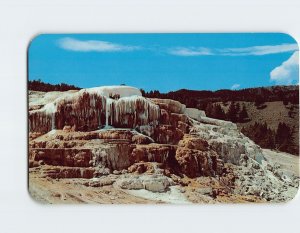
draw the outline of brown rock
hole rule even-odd
[[[160,116],[160,123],[163,124],[170,124],[170,120],[168,111],[164,109],[161,109],[160,112],[161,113]]]
[[[171,125],[159,125],[159,126],[155,128],[155,130],[153,138],[156,142],[164,144],[176,144],[181,140],[184,135],[184,132],[183,132],[179,129]]]
[[[188,117],[184,114],[171,113],[170,116],[170,120],[171,124],[175,126],[176,128],[178,124],[178,121],[185,122],[183,123],[188,123]]]
[[[200,151],[183,148],[182,149],[181,147],[177,149],[175,158],[176,158],[181,169],[182,173],[186,174],[189,177],[195,177],[203,175],[203,171],[207,172],[208,168],[208,160],[206,156],[201,153],[200,152]]]
[[[109,130],[103,131],[99,133],[99,138],[110,141],[108,140],[122,140],[134,143],[135,144],[148,144],[152,142],[154,142],[151,138],[142,134],[135,132],[131,130],[113,129],[111,130]]]
[[[151,174],[156,173],[159,171],[161,171],[159,164],[151,162],[140,162],[132,165],[128,168],[128,171],[132,173],[139,173],[137,174],[147,173]]]
[[[71,132],[72,131],[72,127],[68,125],[66,125],[63,127],[63,131],[67,132]]]
[[[36,138],[41,136],[42,135],[44,134],[40,132],[29,132],[29,139],[30,141],[35,139]]]
[[[58,166],[58,165],[62,166],[79,167],[89,167],[90,165],[89,163],[92,158],[92,154],[90,150],[88,149],[56,149],[41,148],[39,149],[30,149],[29,151],[29,155],[30,159],[37,161],[44,160],[45,164]]]
[[[59,178],[84,178],[89,179],[94,177],[95,168],[90,168],[70,167],[62,167],[58,166],[58,167],[47,166],[43,166],[42,170],[41,171],[41,177],[49,177],[54,179]]]
[[[131,140],[133,136],[132,132],[129,130],[115,130],[111,129],[113,130],[106,130],[99,132],[99,138],[102,139],[110,140],[114,140],[118,139],[131,141]]]
[[[190,149],[183,147],[178,147],[175,157],[180,167],[182,173],[186,175],[191,178],[199,176],[213,176],[222,170],[218,168],[217,158],[217,154],[213,151],[203,151]]]
[[[178,121],[177,128],[183,132],[184,133],[188,133],[190,128],[189,124],[185,123],[181,121]]]
[[[130,159],[130,160],[132,164],[138,162],[144,161],[145,162],[151,162],[166,163],[169,157],[171,156],[171,157],[175,155],[175,151],[176,149],[175,147],[171,145],[166,145],[158,144],[150,143],[152,144],[144,145],[137,145],[135,149],[134,148],[131,154]]]
[[[123,143],[119,141],[116,143],[102,143],[96,147],[92,149],[93,159],[91,163],[92,166],[98,166],[100,165],[108,168],[112,170],[120,170],[127,169],[132,163],[130,159],[132,152],[135,147],[135,145],[133,145],[127,142],[128,143]]]
[[[203,139],[186,134],[185,134],[183,138],[178,144],[179,146],[184,147],[190,149],[205,151],[206,151],[209,149],[209,145],[208,142]]]
[[[136,134],[138,135],[134,135],[132,138],[132,143],[137,144],[147,144],[152,143],[155,141],[149,137],[146,136],[141,134]]]
[[[39,162],[38,161],[30,160],[29,161],[29,165],[28,163],[29,168],[37,167],[40,166]]]

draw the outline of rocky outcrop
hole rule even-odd
[[[216,163],[216,155],[213,156],[205,152],[196,150],[193,150],[185,148],[179,148],[176,152],[176,159],[178,162],[182,173],[185,174],[190,177],[205,176],[211,176],[215,175],[213,169],[213,164]]]
[[[196,121],[193,121],[193,126],[191,129],[190,133],[195,136],[208,142],[212,150],[216,151],[220,158],[224,160],[224,162],[229,162],[238,165],[240,164],[240,158],[242,154],[246,154],[246,155],[260,163],[264,159],[261,148],[248,138],[238,131],[235,124],[230,122],[221,121],[213,119],[209,120],[208,121],[206,117],[202,122],[202,117],[200,122]]]
[[[93,168],[72,167],[62,167],[56,166],[54,167],[43,167],[43,169],[41,171],[41,177],[47,177],[55,179],[78,178],[90,179],[94,177],[95,169]]]
[[[130,142],[134,144],[146,144],[153,143],[154,141],[151,137],[144,135],[133,130],[119,129],[112,129],[108,130],[103,130],[99,131],[98,139],[103,139],[107,141],[117,140],[119,141],[121,140]]]
[[[179,141],[178,146],[187,148],[188,149],[198,150],[203,151],[208,151],[210,149],[207,141],[197,137],[188,134],[187,133],[181,141]]]
[[[150,100],[142,97],[140,92],[137,88],[119,86],[112,88],[101,87],[99,88],[83,89],[75,93],[71,92],[65,93],[60,97],[50,99],[48,103],[41,108],[29,111],[29,130],[32,132],[47,132],[54,129],[63,129],[65,125],[68,125],[76,128],[76,130],[83,131],[88,131],[98,129],[106,126],[111,126],[123,128],[133,128],[145,125],[157,125],[160,115],[160,108]],[[45,103],[46,101],[39,101]]]
[[[260,150],[255,144],[238,132],[235,124],[205,117],[204,113],[196,109],[190,109],[177,101],[165,99],[147,99],[142,97],[137,89],[129,87],[103,87],[99,88],[85,89],[77,92],[68,92],[60,95],[56,91],[52,96],[48,93],[39,101],[33,102],[45,105],[38,109],[30,111],[30,127],[31,131],[50,130],[53,126],[63,129],[63,133],[49,132],[46,137],[34,139],[30,142],[31,152],[31,160],[36,161],[42,160],[47,164],[51,165],[92,167],[103,166],[113,170],[119,170],[126,169],[134,163],[143,162],[155,162],[166,164],[171,160],[173,166],[179,166],[182,173],[191,177],[202,176],[210,176],[221,173],[222,169],[221,161],[239,164],[241,154],[245,154],[250,157],[259,160]],[[118,129],[106,129],[95,131],[90,131],[103,125],[117,127]],[[128,129],[119,129],[123,126]]]
[[[87,149],[63,148],[65,149],[57,148],[40,148],[36,149],[30,149],[29,154],[29,159],[31,160],[38,161],[42,161],[46,164],[51,165],[61,166],[78,167],[89,167],[92,156],[91,150]]]
[[[134,147],[129,144],[113,143],[107,143],[93,149],[92,148],[93,158],[92,165],[95,166],[104,166],[109,168],[112,170],[120,170],[128,168],[131,165],[130,156]]]
[[[166,163],[170,157],[174,157],[175,155],[176,147],[171,145],[157,144],[150,144],[148,145],[137,145],[135,149],[134,148],[131,154],[130,158],[131,164],[142,161],[145,162],[151,162]]]
[[[272,166],[264,161],[262,166],[254,160],[245,155],[243,155],[241,159],[242,165],[238,169],[234,170],[235,176],[237,178],[235,184],[236,184],[236,188],[234,192],[241,195],[250,195],[257,196],[263,198],[268,201],[279,202],[283,202],[292,199],[295,195],[299,186],[299,178],[296,178],[296,180],[292,181],[292,177],[288,178],[288,180],[285,180],[284,174],[279,175],[276,168]]]
[[[163,169],[160,163],[152,162],[136,162],[128,168],[128,172],[133,173],[141,174],[144,173],[154,174],[154,173],[158,174],[156,173],[162,174],[164,170]]]
[[[162,144],[176,144],[181,140],[184,135],[184,132],[178,128],[175,127],[171,125],[159,125],[159,126],[155,128],[154,134],[153,137],[154,141],[155,141]]]
[[[188,135],[186,135],[178,144],[178,148],[176,152],[176,156],[175,157],[181,169],[182,173],[190,177],[205,176],[213,176],[217,175],[222,174],[224,163],[220,160],[218,155],[215,151],[211,149],[208,143],[202,139]]]
[[[29,167],[31,174],[39,174],[40,178],[63,179],[90,179],[83,182],[83,186],[91,188],[113,187],[119,190],[142,190],[157,193],[179,192],[184,193],[194,202],[201,200],[205,202],[217,201],[224,197],[239,196],[251,196],[250,200],[257,200],[280,201],[291,197],[295,190],[295,183],[298,178],[292,178],[273,167],[265,160],[261,148],[248,138],[238,131],[234,123],[206,117],[204,111],[188,108],[177,101],[165,99],[149,99],[142,97],[138,89],[129,87],[102,87],[76,91],[45,93],[37,92],[31,92],[29,108]]]

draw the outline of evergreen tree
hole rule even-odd
[[[145,96],[146,95],[145,90],[141,89],[140,90],[142,94],[142,96]]]
[[[264,103],[264,100],[262,96],[260,95],[258,95],[255,99],[255,106],[259,106]]]
[[[255,122],[255,124],[248,127],[243,127],[242,129],[242,133],[243,133],[251,139],[257,144],[264,148],[274,149],[275,147],[275,131],[274,131],[269,128],[268,127],[266,123],[262,124],[257,122]]]
[[[246,122],[250,120],[247,110],[245,105],[244,103],[241,111],[239,114],[239,121],[242,122]]]
[[[212,114],[213,118],[224,120],[226,119],[226,115],[224,111],[220,105],[219,104],[215,104],[213,107],[213,112]]]
[[[150,98],[153,98],[154,97],[153,92],[152,90],[151,90],[148,95],[149,95]]]
[[[275,132],[273,130],[269,129],[268,128],[267,135],[267,143],[266,148],[274,149],[275,147]]]
[[[262,95],[258,95],[257,97],[256,95],[255,101],[255,105],[257,108],[258,109],[262,109],[267,106],[266,105],[264,105],[265,101],[263,96]]]
[[[214,117],[212,116],[213,112],[213,104],[210,102],[209,102],[206,107],[205,112],[208,117]]]
[[[292,131],[288,125],[282,122],[280,122],[277,129],[275,139],[276,146],[278,150],[287,151],[289,151],[289,145],[293,138],[292,137]]]
[[[290,109],[289,107],[288,115],[290,118],[294,118],[294,114],[298,112],[296,111],[294,111],[294,105],[291,105]]]
[[[73,85],[69,85],[64,83],[58,84],[51,84],[42,82],[41,79],[36,80],[28,81],[28,90],[37,91],[49,92],[50,91],[63,91],[74,90],[78,90],[81,89]]]
[[[233,122],[237,122],[238,117],[237,116],[238,112],[237,111],[236,106],[234,102],[230,102],[232,103],[230,105],[228,111],[226,115],[228,120]]]
[[[241,110],[239,102],[238,104],[237,102],[235,106],[237,114],[239,114]]]
[[[289,100],[286,98],[284,98],[283,101],[283,103],[285,106],[289,104]]]

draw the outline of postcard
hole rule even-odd
[[[60,204],[65,203],[134,204],[197,204],[232,203],[264,203],[285,202],[294,198],[299,188],[299,48],[295,40],[289,35],[280,33],[208,33],[124,34],[42,34],[35,37],[28,47],[28,187],[31,197],[42,203]]]

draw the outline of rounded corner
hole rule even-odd
[[[300,195],[299,188],[300,188],[298,184],[297,190],[294,196],[291,197],[284,202],[286,204],[287,204],[294,201],[296,198],[296,197]]]
[[[35,40],[39,38],[41,36],[45,34],[41,33],[38,33],[34,35],[33,35],[30,39],[27,45],[26,56],[27,72],[27,81],[29,81],[29,57],[30,49]]]
[[[296,37],[297,36],[295,36],[291,33],[283,32],[278,33],[281,34],[292,39],[297,45],[298,49],[296,50],[299,50],[299,43]],[[300,38],[298,38],[299,39],[300,41]]]
[[[29,198],[30,199],[36,204],[46,204],[41,200],[40,200],[34,195],[30,189],[30,185],[28,185],[27,190],[27,194]]]
[[[41,33],[38,33],[34,35],[30,38],[30,39],[27,45],[27,55],[29,53],[31,45],[33,44],[36,39],[45,34]]]

